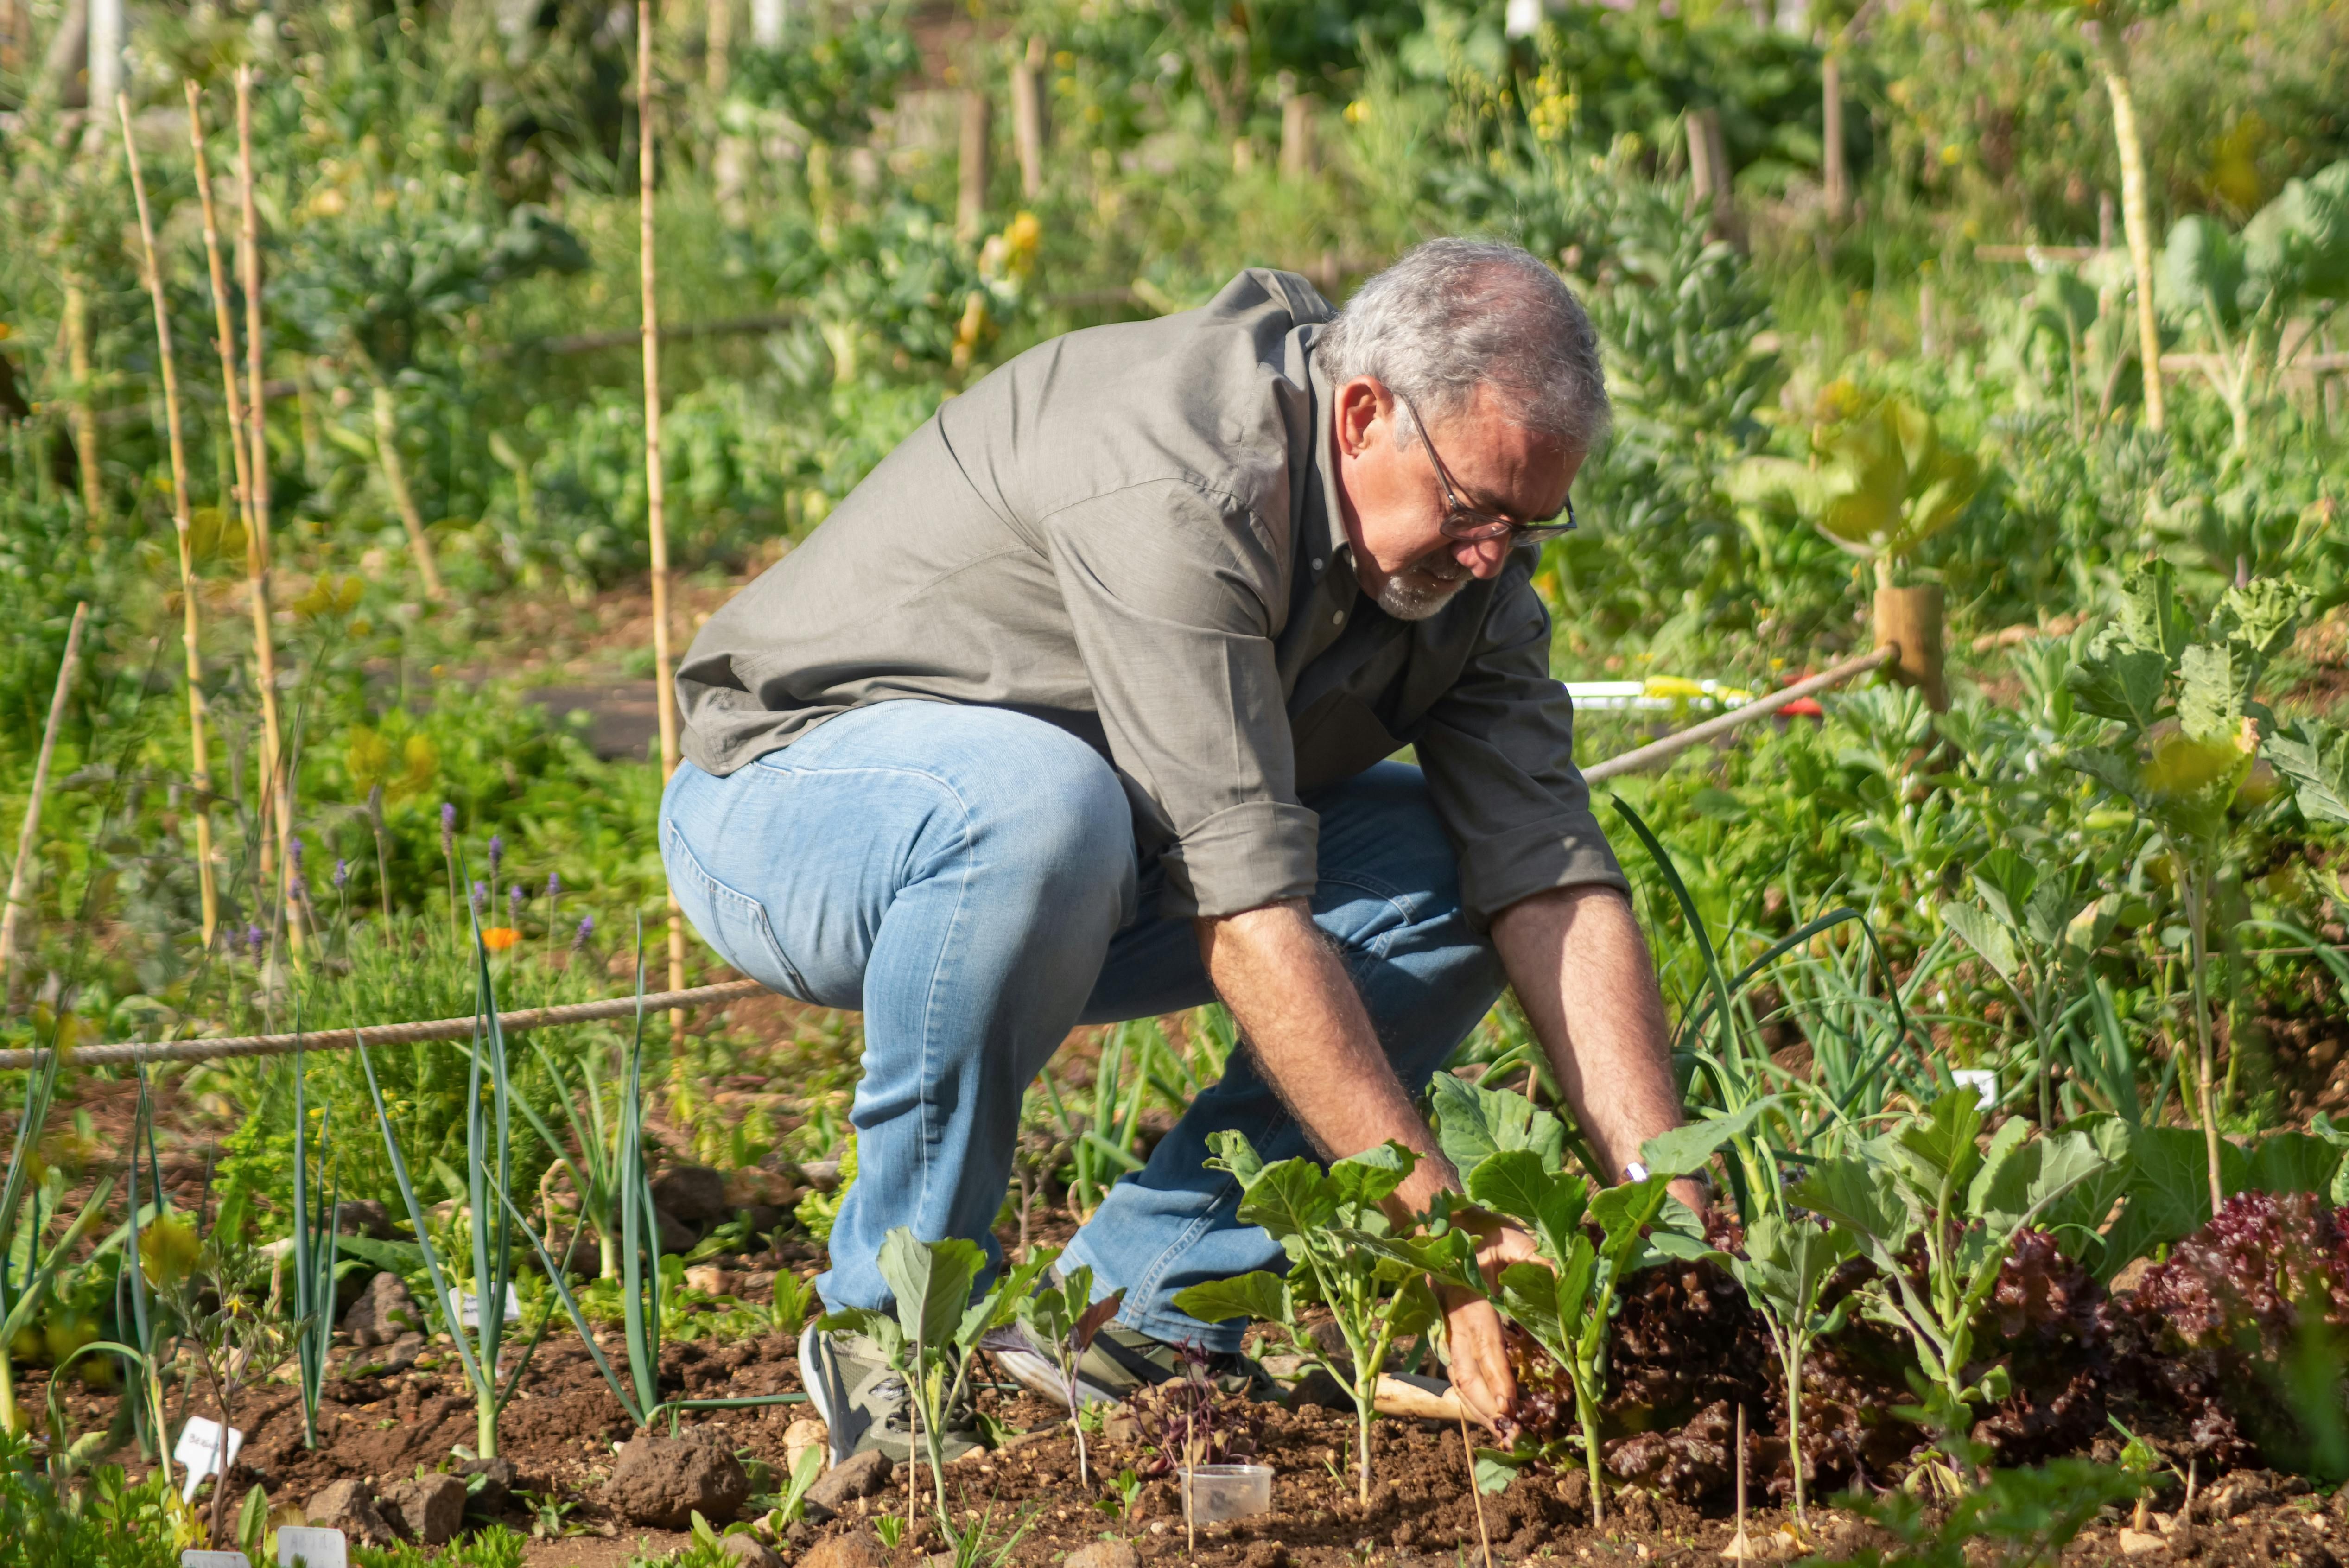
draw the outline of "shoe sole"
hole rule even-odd
[[[826,1427],[831,1465],[843,1463],[855,1451],[853,1440],[844,1445],[836,1412],[846,1405],[845,1390],[834,1387],[831,1358],[821,1345],[821,1328],[810,1323],[801,1337],[798,1355],[802,1383],[811,1403]]]
[[[1062,1378],[1060,1369],[1047,1357],[1034,1351],[990,1348],[988,1353],[1006,1372],[1025,1389],[1066,1409],[1071,1401],[1068,1383]],[[1076,1380],[1077,1398],[1084,1405],[1117,1406],[1124,1402],[1122,1398],[1079,1377]]]

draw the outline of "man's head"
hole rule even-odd
[[[1608,404],[1595,331],[1555,272],[1521,248],[1444,238],[1421,245],[1365,284],[1315,346],[1316,359],[1333,385],[1339,494],[1361,587],[1390,614],[1416,621],[1433,614],[1472,577],[1494,576],[1506,557],[1512,538],[1458,539],[1478,513],[1526,524],[1547,522],[1563,511],[1573,476],[1608,422]]]

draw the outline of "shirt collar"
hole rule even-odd
[[[1334,438],[1334,387],[1313,348],[1324,326],[1314,323],[1300,334],[1311,397],[1311,416],[1314,421],[1310,449],[1313,475],[1307,496],[1301,543],[1309,559],[1318,557],[1333,564],[1342,558],[1350,562],[1350,543],[1345,531],[1338,485],[1338,459]]]

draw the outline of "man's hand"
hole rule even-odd
[[[1515,1437],[1516,1389],[1501,1321],[1489,1302],[1461,1287],[1446,1286],[1438,1293],[1445,1315],[1453,1387],[1473,1413],[1505,1442]],[[1501,1271],[1518,1262],[1544,1263],[1531,1236],[1515,1225],[1495,1224],[1480,1232],[1476,1252],[1477,1264],[1489,1290],[1497,1290]]]

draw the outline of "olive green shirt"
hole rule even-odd
[[[1520,547],[1493,581],[1471,582],[1436,615],[1413,624],[1389,617],[1359,590],[1335,486],[1331,389],[1309,352],[1332,308],[1300,276],[1250,269],[1200,310],[1071,333],[1019,356],[947,404],[887,457],[811,536],[710,617],[677,677],[687,758],[724,776],[850,708],[905,698],[1002,707],[1053,723],[1089,742],[1115,769],[1133,804],[1139,848],[1165,869],[1164,915],[1222,915],[1311,893],[1317,881],[1317,819],[1299,794],[1351,776],[1411,745],[1460,858],[1463,898],[1477,923],[1537,891],[1585,883],[1625,884],[1572,759],[1572,703],[1548,669],[1550,618],[1528,581],[1537,552]]]

